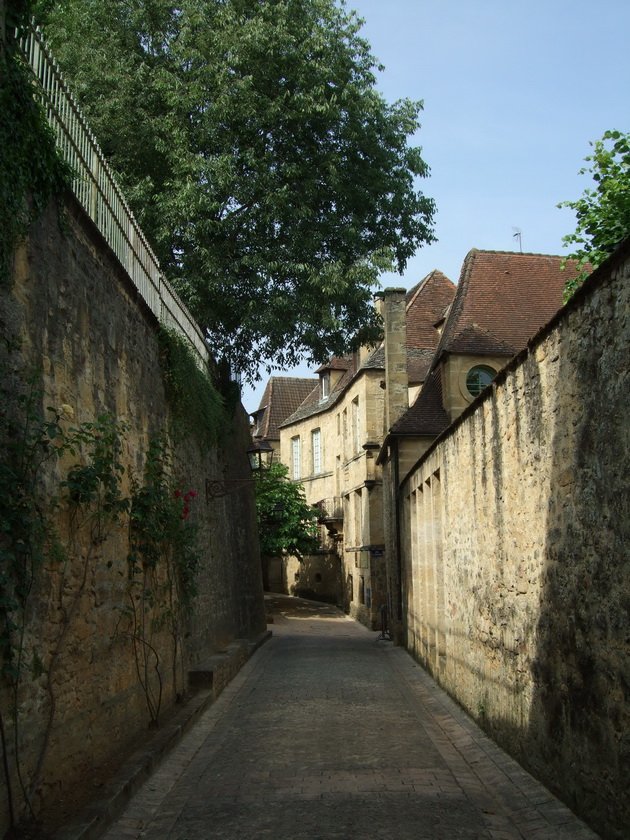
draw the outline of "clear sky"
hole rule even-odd
[[[562,237],[576,228],[572,210],[556,208],[559,201],[575,199],[592,183],[588,175],[578,175],[592,142],[609,129],[630,131],[630,0],[381,0],[347,0],[346,5],[365,20],[362,32],[384,69],[377,80],[379,89],[388,101],[404,98],[424,100],[421,130],[412,142],[420,146],[432,173],[419,187],[437,202],[436,232],[439,242],[418,251],[402,275],[384,275],[381,284],[411,287],[435,267],[457,282],[464,257],[471,248],[519,251],[517,230],[521,232],[522,251],[563,255]],[[242,401],[248,412],[257,409],[267,376],[255,389],[244,387]],[[308,375],[309,368],[302,367],[285,375]]]

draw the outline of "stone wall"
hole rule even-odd
[[[626,838],[630,819],[630,526],[628,486],[629,420],[630,247],[626,247],[590,278],[585,286],[424,456],[403,486],[403,603],[407,645],[438,681],[503,745],[606,838]]]
[[[162,564],[147,570],[142,596],[128,585],[129,515],[124,513],[117,524],[108,520],[102,532],[95,537],[93,512],[80,520],[65,507],[41,512],[54,522],[43,559],[37,566],[28,598],[19,686],[15,695],[3,682],[1,705],[14,811],[24,811],[16,767],[17,760],[36,815],[72,796],[85,780],[94,785],[144,735],[159,703],[162,719],[187,690],[187,673],[238,639],[255,639],[266,630],[253,489],[247,482],[228,484],[229,494],[216,499],[207,491],[213,480],[248,478],[248,421],[240,403],[226,413],[228,427],[221,429],[216,447],[207,447],[193,434],[172,437],[173,408],[166,393],[158,343],[158,326],[93,225],[69,196],[62,220],[52,208],[35,226],[16,256],[13,288],[0,290],[3,388],[13,381],[17,393],[34,373],[35,412],[42,418],[53,416],[48,407],[59,409],[66,430],[108,414],[127,425],[123,438],[121,493],[129,497],[133,479],[141,483],[151,441],[166,433],[172,444],[171,476],[176,486],[197,491],[190,517],[198,529],[202,559],[196,582],[198,591],[184,615],[173,600],[173,578]],[[57,495],[71,465],[82,457],[70,452],[41,472],[50,499]],[[0,834],[8,824],[8,799],[0,800]],[[16,736],[12,706],[16,696],[18,713]]]

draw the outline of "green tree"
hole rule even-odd
[[[256,503],[261,549],[263,556],[276,556],[286,552],[298,556],[312,552],[318,547],[317,532],[318,510],[307,503],[302,485],[291,482],[288,478],[288,468],[282,464],[274,464],[256,473]]]
[[[390,105],[376,90],[377,63],[360,32],[361,21],[333,0],[186,0],[175,4],[162,0],[58,0],[44,17],[46,35],[166,272],[209,335],[216,354],[228,357],[249,379],[257,377],[259,361],[289,367],[305,355],[315,362],[377,337],[381,326],[372,306],[372,290],[384,268],[402,270],[420,245],[432,241],[433,202],[418,189],[418,178],[429,173],[419,148],[407,143],[418,128],[422,103],[403,100]]]
[[[588,273],[584,268],[588,263],[592,270],[606,259],[620,242],[630,234],[630,134],[612,130],[604,133],[602,138],[592,143],[593,153],[584,159],[591,165],[581,169],[579,174],[590,174],[596,185],[594,189],[586,189],[581,198],[575,201],[565,201],[557,206],[575,210],[577,221],[576,232],[563,237],[564,244],[573,248],[570,258],[577,260],[583,271],[574,279],[569,281],[565,289],[565,300],[571,296],[584,280]]]

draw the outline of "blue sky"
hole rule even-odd
[[[530,0],[518,3],[513,0],[347,0],[347,9],[355,9],[365,21],[362,33],[385,68],[378,78],[378,88],[389,102],[405,97],[425,101],[421,129],[413,142],[421,147],[432,174],[419,185],[437,203],[436,227],[437,243],[419,250],[403,275],[385,275],[381,284],[410,287],[436,267],[457,282],[464,257],[470,249],[519,250],[515,230],[521,230],[522,251],[563,254],[562,236],[575,229],[573,212],[555,207],[560,201],[578,198],[591,183],[589,176],[578,174],[593,141],[609,129],[630,130],[630,2],[626,0]],[[242,401],[248,412],[257,409],[268,374],[255,389],[244,387]],[[306,375],[309,369],[305,366],[287,374]]]

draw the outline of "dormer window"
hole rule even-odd
[[[327,399],[330,393],[330,372],[325,370],[320,376],[320,399],[323,400]]]

